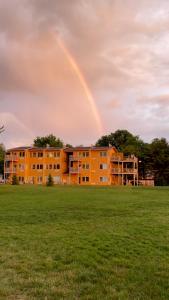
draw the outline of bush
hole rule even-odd
[[[19,185],[19,181],[16,175],[14,174],[12,177],[12,185]]]
[[[54,184],[53,178],[52,178],[51,174],[49,174],[46,184],[46,186],[53,186]]]

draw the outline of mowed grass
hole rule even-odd
[[[41,186],[0,186],[0,299],[42,299],[46,300],[59,299],[70,299],[74,300],[81,299],[99,300],[117,299],[132,300],[169,299],[169,188],[123,188],[69,187],[55,187],[49,188]]]

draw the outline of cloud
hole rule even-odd
[[[168,19],[169,11],[169,2],[164,0],[145,0],[141,1],[133,0],[119,1],[113,0],[73,0],[69,2],[65,0],[51,0],[49,6],[49,1],[45,0],[38,1],[34,0],[0,0],[0,112],[12,114],[35,135],[53,132],[75,143],[89,143],[96,140],[98,136],[97,126],[90,108],[86,101],[84,92],[75,74],[65,58],[63,53],[57,44],[55,36],[59,35],[77,62],[94,96],[96,104],[104,126],[104,133],[111,131],[119,127],[127,128],[137,134],[143,134],[143,138],[148,139],[157,134],[165,135],[169,139],[169,124],[163,120],[168,108],[166,91],[168,87],[169,65],[168,54],[169,48],[168,37],[169,23]],[[150,134],[143,120],[146,115],[152,127]],[[12,132],[6,133],[7,144],[10,144]],[[23,142],[23,132],[21,129],[20,142]],[[157,119],[161,126],[156,127]]]

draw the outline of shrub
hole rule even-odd
[[[51,174],[49,174],[46,184],[46,186],[53,186],[54,184],[53,178],[52,178]]]
[[[16,175],[14,174],[12,177],[12,185],[19,185],[19,181]]]

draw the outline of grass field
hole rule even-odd
[[[74,187],[58,187],[50,188],[39,186],[0,186],[0,299],[20,300],[31,299],[41,299],[46,300],[61,299],[76,300],[80,299],[101,300],[117,299],[122,300],[132,300],[169,299],[169,188],[114,188]]]

